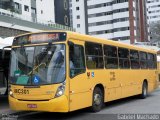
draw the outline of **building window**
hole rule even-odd
[[[120,8],[122,9],[117,9],[112,11],[104,12],[97,13],[91,14],[88,15],[88,18],[97,17],[111,15],[117,13],[119,13],[129,11],[129,8]]]
[[[20,7],[19,3],[15,2],[15,9],[19,9]]]
[[[76,7],[76,10],[79,10],[79,7]]]
[[[129,17],[124,17],[126,18],[121,18],[109,20],[108,21],[104,20],[106,21],[97,22],[89,23],[89,27],[93,26],[97,26],[102,25],[111,24],[119,22],[122,22],[129,21]]]
[[[70,9],[70,13],[72,13],[72,9]]]
[[[77,15],[77,19],[80,19],[80,15]]]
[[[25,11],[29,12],[29,6],[24,5],[24,11]]]
[[[64,21],[65,25],[68,25],[69,24],[69,20],[66,14],[64,17]]]
[[[41,10],[41,14],[43,14],[43,10]]]
[[[79,2],[79,0],[76,0],[76,2]]]
[[[77,24],[77,28],[80,28],[80,24]]]
[[[112,2],[108,2],[104,3],[93,5],[88,6],[88,9],[101,8],[101,7],[110,6],[114,3]]]
[[[36,8],[31,8],[31,12],[32,14],[36,14]]]
[[[68,10],[69,6],[68,8],[68,4],[67,0],[64,0],[64,9],[67,10]]]

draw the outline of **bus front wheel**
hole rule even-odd
[[[142,87],[142,93],[140,97],[143,99],[145,99],[147,97],[148,93],[148,86],[146,81],[144,81]]]
[[[96,87],[93,92],[92,101],[91,111],[94,112],[99,112],[102,108],[104,103],[104,99],[103,95],[104,97],[102,90],[98,87]]]

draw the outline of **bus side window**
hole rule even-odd
[[[157,65],[157,56],[158,55],[154,54],[154,67],[156,70],[158,66]]]
[[[143,52],[140,52],[140,65],[141,69],[147,69],[148,68],[147,61],[147,53]]]
[[[149,69],[153,69],[156,68],[156,61],[155,63],[156,59],[156,58],[154,54],[148,53],[148,65]]]
[[[85,63],[84,54],[84,50],[83,46],[79,45],[72,45],[74,46],[70,46],[69,49],[69,56],[70,64],[69,62],[70,66],[70,76],[71,78],[77,75],[85,72]]]
[[[139,69],[140,67],[139,59],[139,55],[138,51],[132,50],[130,50],[130,56],[131,68],[134,69]]]
[[[103,54],[102,49],[102,45],[100,44],[88,42],[86,42],[85,45],[86,58],[87,68],[90,69],[100,69],[104,68]]]
[[[127,69],[130,68],[129,54],[129,50],[124,48],[118,48],[119,64],[119,67],[123,69]]]
[[[118,63],[117,48],[114,46],[104,45],[104,54],[105,64],[105,68],[110,69],[117,69],[118,67]]]

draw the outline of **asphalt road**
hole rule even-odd
[[[8,112],[10,112],[9,107],[8,101],[8,97],[6,96],[0,96],[0,114]]]
[[[150,94],[149,95],[146,99],[140,99],[136,96],[123,99],[114,101],[112,102],[106,103],[105,107],[99,112],[97,113],[92,113],[88,110],[90,109],[84,109],[68,113],[57,113],[37,112],[17,112],[10,110],[8,104],[7,99],[6,97],[2,97],[0,100],[0,113],[2,116],[2,118],[10,118],[14,120],[14,119],[23,120],[67,120],[114,120],[118,119],[125,120],[131,120],[140,119],[144,118],[144,120],[152,119],[153,120],[160,120],[160,88],[154,92]]]

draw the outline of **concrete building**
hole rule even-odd
[[[2,10],[3,9],[9,10],[12,11],[14,15],[14,13],[18,13],[19,15],[19,17],[23,18],[23,19],[35,22],[48,23],[46,22],[54,23],[58,23],[64,25],[69,26],[69,23],[65,24],[66,22],[66,17],[69,19],[69,4],[68,0],[66,0],[59,2],[59,0],[7,0],[4,2],[0,2]],[[7,3],[7,5],[3,4],[6,3]],[[58,11],[59,11],[59,13],[55,12]],[[3,1],[5,0],[0,0]],[[65,12],[66,14],[63,13]],[[7,6],[8,5],[10,6]],[[64,14],[61,14],[62,13]],[[59,17],[56,17],[57,16]],[[67,20],[68,21],[70,20]]]
[[[70,0],[70,7],[71,21],[72,27],[76,29],[76,33],[77,32],[85,34],[88,34],[88,25],[87,10],[87,0]]]
[[[8,37],[12,35],[15,35],[26,32],[33,32],[43,30],[59,29],[74,30],[68,26],[70,26],[69,17],[69,7],[66,7],[70,5],[69,4],[68,0],[63,0],[65,1],[57,2],[60,0],[0,0],[0,36],[3,37]]]
[[[13,4],[13,0],[0,0],[0,7],[1,9],[12,10],[14,6]]]
[[[70,21],[69,6],[69,0],[54,0],[54,5],[55,9],[54,7],[55,11],[55,23],[61,24],[66,26],[70,26]]]
[[[18,18],[19,17],[23,19],[28,21],[41,22],[45,22],[50,21],[54,23],[55,23],[54,1],[55,0],[7,0],[3,1],[5,0],[0,0],[1,2],[0,1],[1,6],[0,8],[11,11],[13,15],[18,14]],[[47,6],[52,6],[50,7],[45,7]]]
[[[147,11],[148,15],[147,13],[148,18],[148,22],[150,25],[153,21],[154,22],[160,21],[160,0],[149,0],[145,1],[147,2]]]
[[[148,31],[147,26],[146,7],[145,0],[71,0],[72,6],[72,14],[73,28],[75,28],[77,32],[83,33],[99,37],[111,39],[121,41],[130,41],[130,43],[134,43],[136,41],[141,41],[139,42],[148,41]]]

